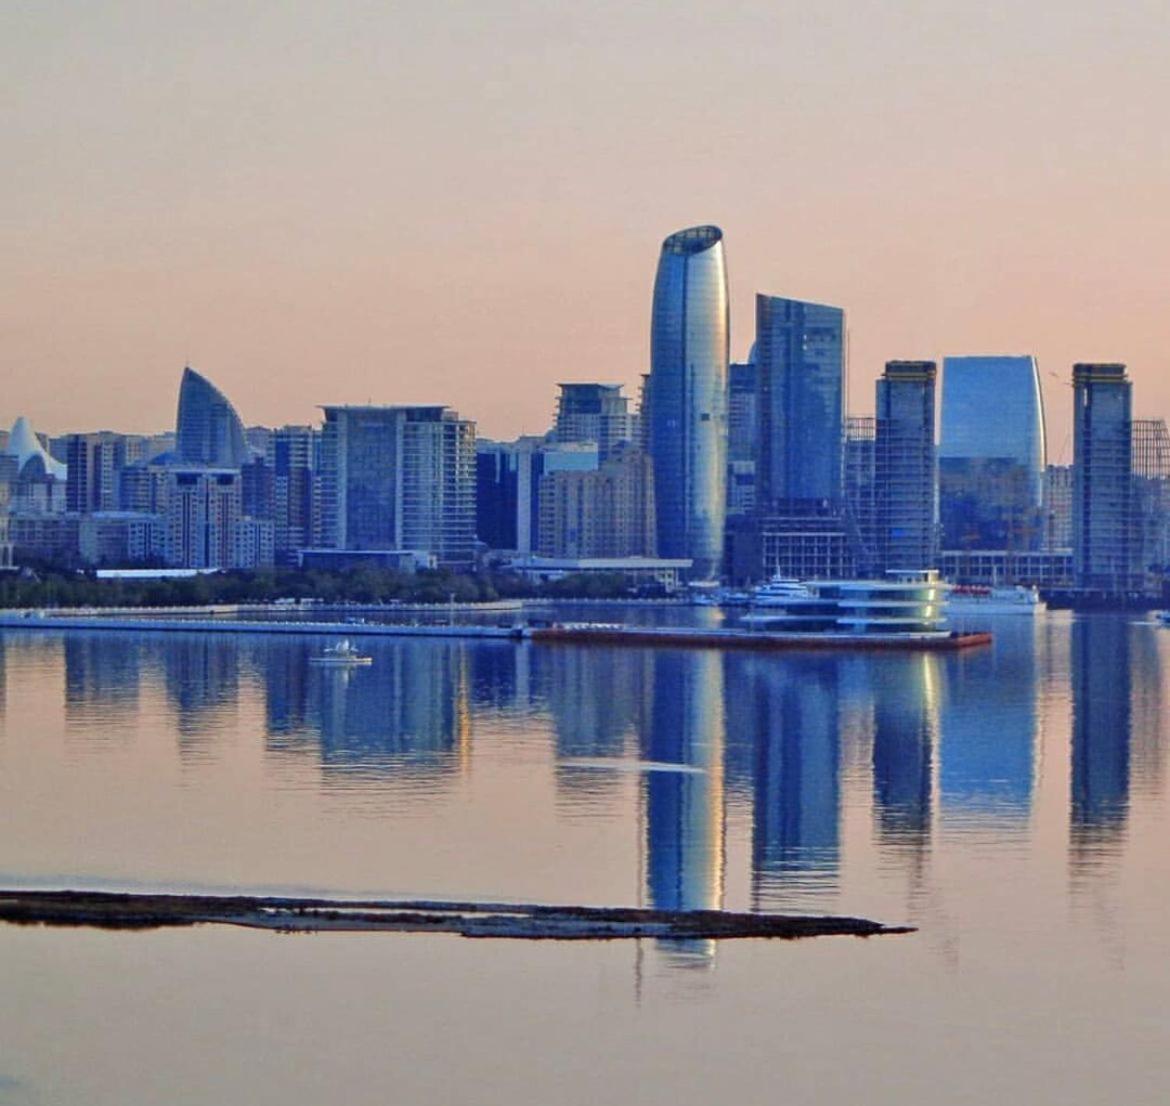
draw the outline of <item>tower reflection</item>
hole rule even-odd
[[[1077,618],[1071,628],[1072,735],[1071,746],[1070,863],[1074,874],[1084,874],[1112,852],[1124,839],[1129,806],[1132,709],[1130,626],[1120,617],[1091,615]]]
[[[744,685],[735,690],[734,698],[742,700],[737,716],[751,728],[736,737],[750,739],[754,753],[752,820],[752,909],[765,910],[789,905],[793,892],[821,891],[835,885],[839,864],[840,787],[839,782],[840,707],[839,662],[831,658],[794,661],[778,666],[773,659],[751,658],[746,665]]]
[[[643,780],[646,856],[646,889],[650,906],[673,910],[717,909],[723,904],[724,808],[723,779],[724,725],[722,711],[723,673],[721,656],[715,651],[682,652],[656,650],[653,655],[650,725],[642,734],[643,759],[652,763]],[[705,964],[714,956],[713,941],[663,941],[660,945],[682,963]]]
[[[939,792],[942,815],[964,820],[1010,822],[1021,828],[1032,806],[1034,751],[1038,726],[1036,654],[1036,627],[1032,618],[1002,619],[995,626],[995,647],[960,658],[948,666],[946,692],[940,713]]]
[[[917,872],[929,849],[931,832],[933,752],[938,733],[938,662],[935,656],[925,654],[883,658],[874,662],[873,707],[874,714],[873,747],[874,794],[879,842],[905,856]]]

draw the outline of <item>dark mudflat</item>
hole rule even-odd
[[[76,891],[0,890],[0,921],[16,924],[92,927],[111,929],[146,929],[214,924],[226,924],[288,932],[324,931],[449,933],[469,937],[574,940],[600,940],[650,937],[684,939],[777,938],[783,939],[835,935],[868,936],[912,932],[912,927],[884,925],[866,918],[742,913],[711,910],[673,911],[651,909],[430,901],[339,900],[316,898],[158,894]]]

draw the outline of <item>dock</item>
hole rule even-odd
[[[918,651],[953,652],[991,644],[990,632],[852,633],[834,632],[781,632],[733,628],[645,627],[614,623],[555,623],[547,626],[402,623],[350,621],[251,620],[209,616],[203,612],[191,618],[172,615],[130,616],[83,612],[71,613],[34,610],[0,613],[0,630],[29,631],[95,631],[263,634],[291,634],[353,638],[388,637],[497,640],[549,645],[739,649],[770,651]]]

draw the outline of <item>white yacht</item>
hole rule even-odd
[[[807,585],[795,579],[775,576],[771,580],[752,589],[750,596],[750,605],[763,607],[776,606],[786,607],[801,600],[812,600],[817,598],[816,593]]]
[[[972,614],[1000,614],[1033,615],[1045,608],[1036,588],[1022,585],[1010,586],[984,586],[954,585],[949,590],[946,601],[947,613],[952,616]]]
[[[328,647],[320,654],[310,658],[310,664],[333,667],[349,667],[366,666],[372,664],[372,656],[362,654],[346,639],[332,646]]]

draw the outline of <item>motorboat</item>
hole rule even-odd
[[[372,657],[361,653],[346,639],[336,644],[328,647],[320,654],[310,658],[310,663],[315,665],[331,667],[348,667],[367,666],[372,664]]]

